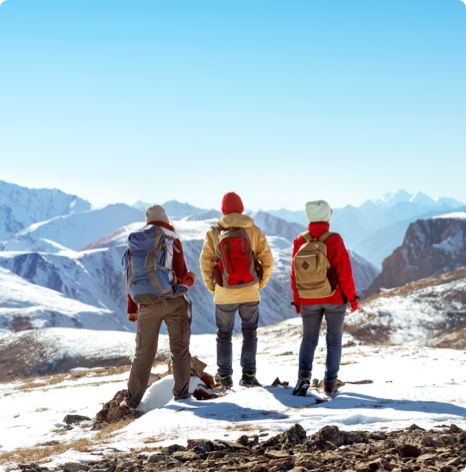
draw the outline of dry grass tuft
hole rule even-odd
[[[245,424],[241,424],[226,426],[225,429],[228,430],[239,431],[252,432],[250,431],[259,432],[263,432],[268,431],[268,429],[260,427],[254,424],[247,423]]]
[[[89,452],[92,448],[94,441],[87,439],[80,439],[75,441],[64,443],[59,442],[55,444],[25,448],[20,448],[0,454],[0,463],[16,464],[23,463],[43,463],[48,461],[54,456],[61,454],[71,449],[83,452]]]
[[[104,442],[112,438],[118,431],[135,420],[131,418],[126,418],[114,423],[103,423],[102,428],[97,431],[95,435],[95,440],[100,442]]]

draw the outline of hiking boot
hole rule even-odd
[[[225,388],[228,389],[232,388],[233,384],[232,378],[231,375],[224,375],[217,373],[215,376],[215,382]]]
[[[298,381],[292,393],[293,396],[306,396],[307,390],[309,389],[311,381],[311,372],[306,370],[300,370],[298,373]]]
[[[324,379],[324,393],[328,395],[332,395],[336,393],[337,393],[338,389],[337,383],[337,379],[334,379],[330,380]]]
[[[260,387],[262,386],[257,379],[256,376],[255,372],[243,372],[242,378],[241,379],[239,383],[239,385],[247,387]]]

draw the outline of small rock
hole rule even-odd
[[[273,382],[271,385],[272,387],[283,386],[288,386],[289,384],[289,382],[287,381],[280,381],[279,377],[277,377]]]
[[[178,451],[174,453],[173,454],[173,458],[178,461],[183,462],[197,460],[198,456],[195,452],[191,451]]]
[[[432,465],[438,458],[437,454],[433,453],[429,453],[427,454],[423,454],[417,457],[416,461],[420,463],[427,463],[428,465]]]
[[[150,454],[147,459],[147,463],[158,463],[166,460],[167,456],[165,454],[157,453],[152,453],[154,454]]]
[[[450,427],[450,432],[453,433],[460,433],[464,431],[456,425],[454,424],[453,423]]]
[[[338,447],[345,444],[345,432],[340,431],[338,427],[333,425],[328,425],[330,426],[326,426],[317,432],[313,437],[317,440],[319,440],[331,443],[336,447]]]
[[[270,451],[266,451],[264,454],[265,457],[272,459],[286,459],[290,457],[290,455],[287,451],[283,451],[271,450]]]
[[[186,451],[186,447],[182,445],[176,444],[174,444],[167,447],[167,451],[169,454],[173,454],[174,452],[181,451]]]
[[[63,467],[63,472],[71,472],[88,471],[90,467],[82,463],[76,462],[68,462],[70,463],[65,463]]]
[[[446,466],[454,467],[458,466],[462,464],[462,460],[461,456],[459,456],[450,460],[446,463]]]
[[[67,424],[67,425],[78,424],[85,421],[91,421],[91,418],[85,416],[73,414],[69,414],[64,417],[63,422]]]
[[[400,456],[400,457],[409,458],[415,458],[421,455],[422,453],[421,449],[418,447],[414,445],[408,444],[403,444],[397,448],[397,451]]]
[[[239,444],[243,446],[247,446],[249,441],[249,437],[246,435],[242,435],[235,441]]]
[[[420,431],[424,432],[426,430],[422,428],[415,424],[413,424],[407,428],[407,431],[413,432],[414,431]]]

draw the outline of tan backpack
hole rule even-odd
[[[334,272],[327,257],[327,247],[325,243],[326,239],[334,233],[326,232],[319,238],[315,240],[308,231],[300,235],[304,238],[305,242],[299,249],[295,255],[293,262],[296,284],[296,288],[300,298],[310,299],[325,298],[333,295],[336,290],[336,284],[334,278]]]

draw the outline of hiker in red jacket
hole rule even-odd
[[[126,397],[120,405],[136,409],[146,390],[153,361],[157,352],[158,338],[163,320],[167,327],[172,358],[174,381],[173,394],[176,400],[190,397],[188,390],[191,368],[191,358],[189,350],[191,317],[190,300],[184,295],[177,296],[173,294],[168,297],[163,297],[157,302],[145,304],[137,304],[128,292],[128,302],[127,306],[128,318],[131,322],[137,322],[136,349],[128,383],[128,392]],[[174,274],[176,286],[192,286],[195,281],[195,274],[187,270],[184,258],[182,245],[163,208],[157,204],[146,210],[146,225],[156,225],[161,228],[166,237],[173,241],[173,250],[169,257],[171,268]]]
[[[358,299],[353,278],[350,259],[342,238],[339,234],[329,232],[330,221],[332,210],[326,201],[319,200],[306,203],[306,211],[309,223],[308,231],[296,237],[294,241],[292,256],[291,284],[296,312],[301,313],[303,322],[303,336],[300,349],[298,379],[293,395],[305,396],[310,384],[314,354],[318,343],[321,323],[324,315],[327,323],[326,341],[327,345],[326,370],[324,381],[324,392],[330,395],[337,391],[337,377],[341,360],[344,317],[348,301],[352,312],[358,310]]]

